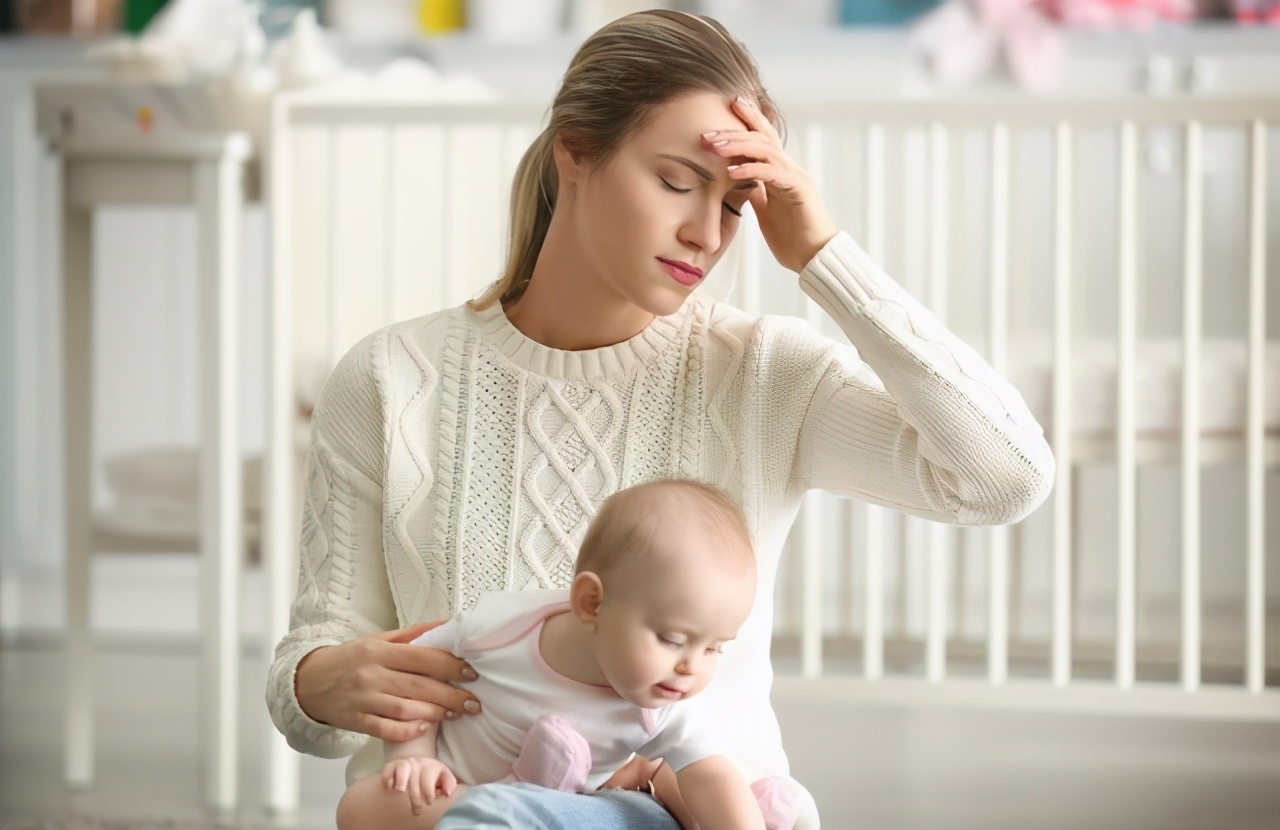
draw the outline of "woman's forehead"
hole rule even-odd
[[[730,109],[728,98],[719,94],[706,92],[694,92],[678,96],[659,106],[645,125],[635,137],[640,140],[660,144],[671,143],[698,146],[701,135],[709,131],[742,130],[747,128]]]

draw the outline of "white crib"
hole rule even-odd
[[[1050,100],[986,98],[967,100],[872,100],[790,109],[790,148],[818,181],[838,221],[898,278],[1013,379],[1049,433],[1059,462],[1059,482],[1046,506],[1016,528],[957,530],[814,494],[797,522],[779,584],[775,653],[778,697],[848,704],[877,701],[1280,721],[1279,546],[1264,525],[1278,511],[1276,488],[1264,486],[1280,458],[1280,343],[1275,334],[1280,266],[1280,98]],[[313,93],[283,99],[274,114],[269,193],[275,250],[273,403],[267,538],[273,639],[285,630],[294,581],[296,459],[302,418],[326,372],[359,337],[383,324],[462,302],[492,280],[501,266],[510,178],[543,113],[506,105],[454,105]],[[792,313],[840,336],[775,263],[750,223],[705,289],[751,311]],[[282,743],[273,744],[268,802],[286,812],[296,796],[296,768]]]

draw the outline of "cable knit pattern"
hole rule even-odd
[[[744,504],[759,548],[760,588],[752,615],[722,662],[718,682],[693,702],[730,737],[734,758],[760,775],[788,772],[769,701],[773,589],[779,554],[806,489],[822,488],[947,522],[992,523],[1019,519],[1045,499],[1054,476],[1051,452],[1017,392],[870,261],[851,238],[838,235],[801,274],[801,285],[839,324],[854,346],[833,343],[793,317],[757,317],[695,297],[624,344],[579,353],[553,350],[524,337],[496,306],[480,313],[462,307],[390,327],[361,342],[334,371],[318,402],[306,486],[299,592],[291,631],[277,650],[268,695],[273,717],[294,747],[313,754],[335,756],[354,751],[364,738],[314,723],[298,707],[292,685],[297,663],[309,650],[348,638],[469,608],[481,590],[567,587],[578,543],[601,500],[621,488],[656,478],[687,475],[717,485]]]

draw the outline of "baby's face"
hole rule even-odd
[[[618,694],[640,708],[652,709],[666,706],[697,694],[710,683],[725,644],[734,639],[753,606],[756,580],[754,561],[749,558],[696,555],[696,551],[685,550],[690,554],[662,572],[627,573],[625,579],[612,579],[606,586],[595,635],[594,652],[607,681]],[[688,549],[692,540],[685,538],[680,547]]]

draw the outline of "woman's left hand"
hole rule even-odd
[[[753,207],[763,236],[773,255],[784,267],[797,272],[803,269],[838,231],[807,172],[788,155],[776,130],[759,109],[740,96],[732,102],[731,109],[747,129],[740,131],[717,131],[703,135],[702,141],[710,150],[731,161],[729,176],[735,180],[756,180],[759,184],[750,194],[749,200]]]

